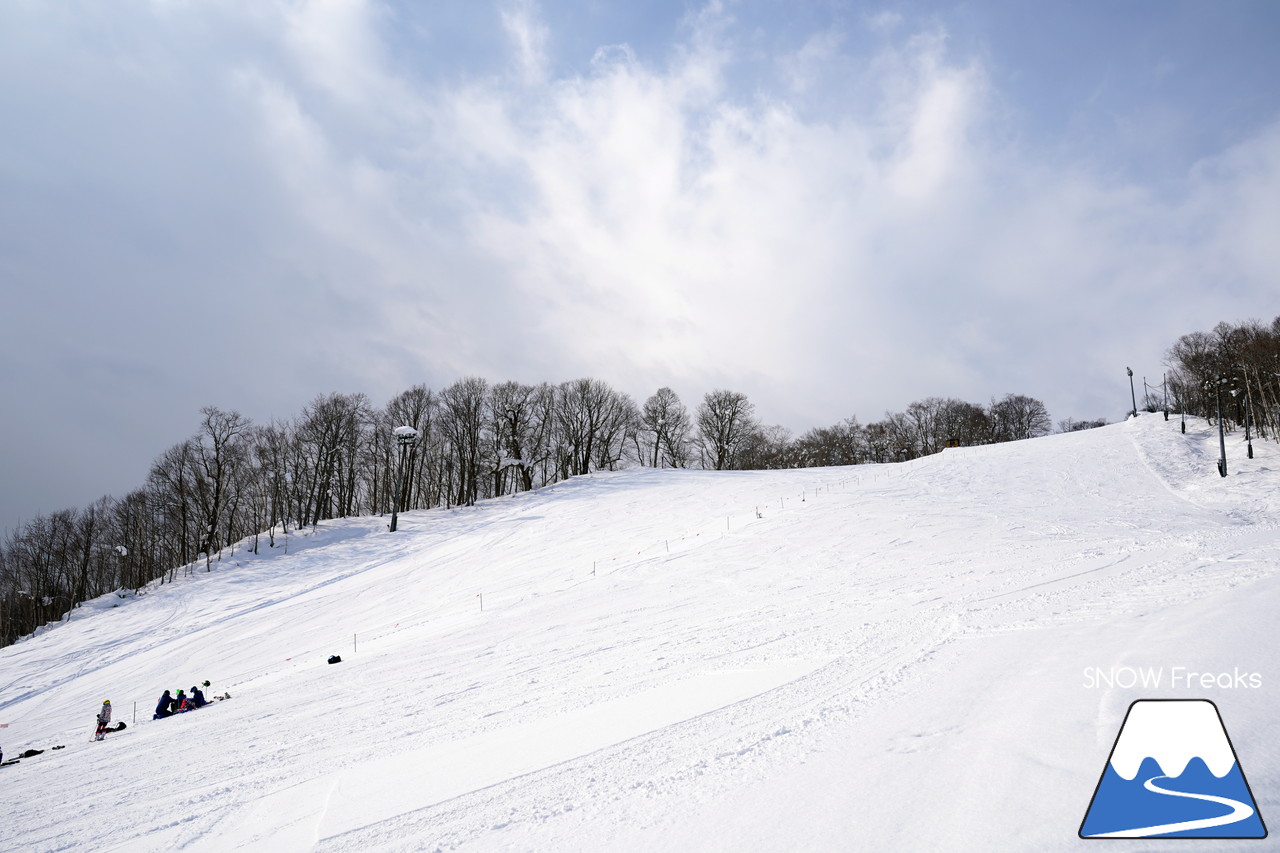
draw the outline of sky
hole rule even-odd
[[[690,408],[716,387],[747,393],[761,419],[799,432],[854,416],[867,423],[931,395],[983,403],[1012,392],[1043,400],[1053,419],[1122,418],[1130,397],[1125,369],[1158,384],[1167,348],[1183,333],[1280,314],[1280,57],[1280,8],[1271,3],[774,2],[373,2],[9,2],[0,5],[0,394],[0,527],[138,487],[158,454],[195,431],[203,405],[237,410],[256,421],[291,418],[319,394],[365,392],[377,406],[418,382],[439,389],[464,376],[542,383],[594,376],[642,401],[660,386],[672,386]]]

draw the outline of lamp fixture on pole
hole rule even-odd
[[[398,519],[399,500],[402,492],[406,458],[409,452],[416,442],[419,435],[418,430],[407,425],[396,427],[393,431],[398,447],[397,473],[393,490],[392,516],[389,528],[389,532],[396,532]]]
[[[1227,465],[1225,449],[1225,434],[1222,414],[1221,391],[1228,381],[1226,377],[1220,377],[1215,384],[1216,399],[1217,407],[1217,417],[1219,430],[1220,446],[1220,458],[1218,462],[1218,469],[1221,477],[1227,477]]]

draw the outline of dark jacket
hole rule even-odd
[[[204,706],[208,703],[203,694],[198,687],[193,687],[190,696],[190,701],[193,706],[197,708]]]
[[[170,695],[170,691],[166,690],[162,695],[156,708],[155,714],[157,718],[166,717],[172,715],[172,707],[173,701]]]

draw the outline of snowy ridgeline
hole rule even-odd
[[[1066,850],[1082,843],[1076,835],[1130,702],[1141,698],[1212,698],[1221,712],[1263,818],[1276,811],[1280,763],[1274,618],[1280,599],[1276,445],[1256,441],[1254,460],[1229,436],[1227,479],[1215,471],[1217,433],[1150,415],[1106,428],[1005,445],[955,449],[905,465],[770,472],[633,471],[577,478],[545,490],[462,509],[404,513],[394,535],[380,517],[330,522],[268,555],[243,554],[135,599],[103,600],[61,626],[0,652],[0,744],[10,756],[31,748],[46,750],[8,767],[0,850],[655,850]],[[1164,685],[1156,697],[1134,682],[1103,684],[1085,674],[1127,667],[1258,674],[1243,686]],[[159,693],[205,680],[236,699],[158,722],[150,717]],[[1211,745],[1174,755],[1134,742],[1116,760],[1121,775],[1135,761],[1221,763]],[[92,744],[93,715],[106,697],[129,728]]]

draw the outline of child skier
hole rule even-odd
[[[109,700],[104,700],[102,707],[96,717],[97,727],[95,734],[94,739],[99,741],[104,740],[107,727],[111,719],[111,704]]]

